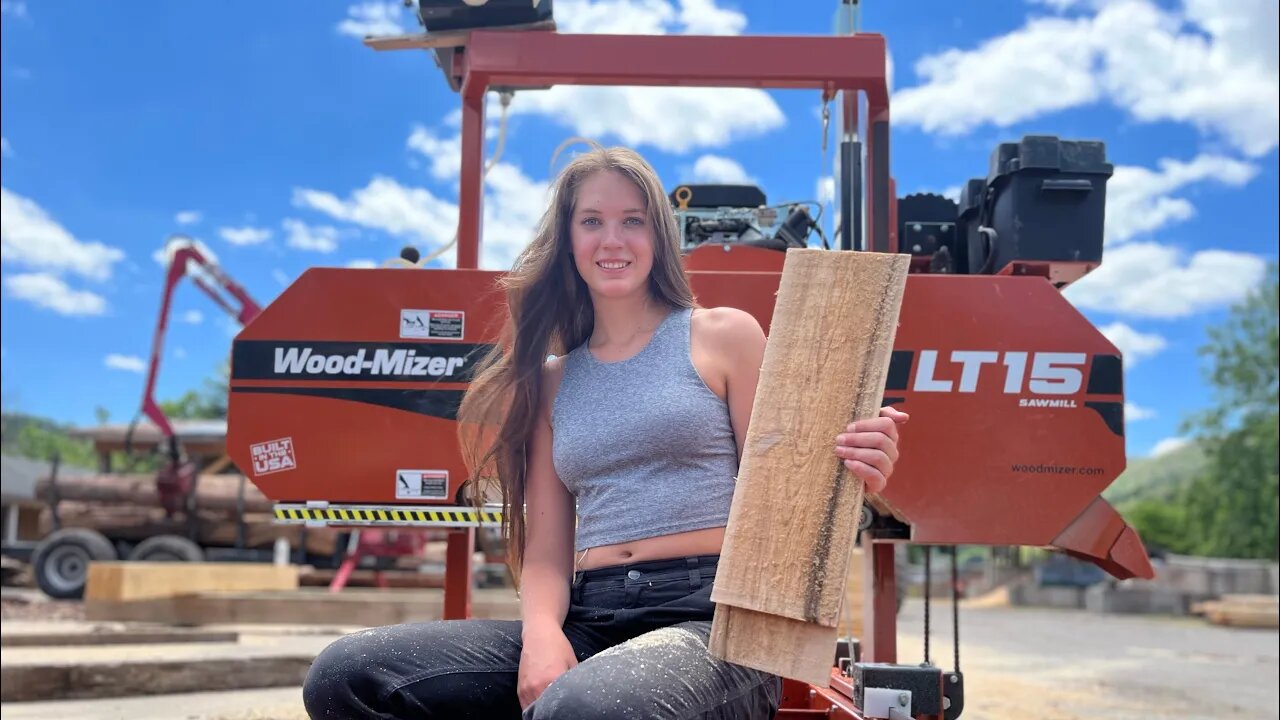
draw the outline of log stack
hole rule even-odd
[[[187,535],[190,525],[186,512],[168,516],[161,504],[154,474],[98,474],[56,478],[56,485],[47,477],[38,480],[36,496],[47,504],[40,515],[40,532],[45,535],[54,529],[54,500],[58,521],[63,526],[91,528],[109,537],[132,541],[165,534]],[[208,546],[234,546],[237,540],[241,485],[243,480],[244,539],[246,548],[269,548],[282,536],[296,549],[305,541],[309,553],[331,555],[337,548],[338,531],[326,528],[308,528],[304,534],[301,526],[275,524],[273,514],[273,503],[251,482],[237,474],[208,474],[197,476],[195,504],[196,543]]]

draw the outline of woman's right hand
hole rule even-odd
[[[521,708],[525,709],[535,701],[550,684],[564,673],[578,664],[573,648],[561,629],[553,625],[543,629],[529,629],[524,632],[518,675],[518,695]]]

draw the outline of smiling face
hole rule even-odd
[[[570,223],[570,236],[575,266],[594,297],[619,298],[646,292],[654,258],[654,238],[644,194],[632,181],[618,172],[608,170],[594,173],[580,184]]]

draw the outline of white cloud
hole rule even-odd
[[[199,211],[189,210],[179,211],[175,216],[175,222],[181,225],[192,225],[200,222],[202,215]]]
[[[817,179],[815,192],[817,201],[825,204],[833,201],[835,197],[836,181],[834,177],[830,176],[825,176]]]
[[[69,272],[94,280],[105,280],[111,276],[113,265],[125,257],[123,250],[97,242],[85,242],[78,240],[34,201],[0,186],[0,249],[5,264],[14,263],[36,269],[57,272]]]
[[[556,3],[556,23],[563,32],[609,34],[661,34],[740,35],[747,25],[747,17],[739,11],[720,6],[713,0],[680,0],[674,3],[667,0],[562,0]]]
[[[109,368],[120,370],[142,374],[146,369],[146,363],[142,358],[135,356],[128,356],[114,353],[107,355],[104,359],[104,365]]]
[[[1201,250],[1188,257],[1176,248],[1149,242],[1133,242],[1107,250],[1101,266],[1065,290],[1065,296],[1079,308],[1153,318],[1177,318],[1228,305],[1240,299],[1263,278],[1266,261],[1258,255],[1224,250]]]
[[[371,0],[347,7],[347,18],[338,23],[337,30],[340,34],[362,39],[369,36],[397,35],[413,31],[403,23],[405,8],[403,3],[398,0],[386,0],[381,2]]]
[[[511,104],[510,114],[540,114],[568,127],[576,134],[604,143],[614,140],[633,146],[649,145],[671,153],[684,153],[696,148],[721,147],[740,139],[757,136],[781,128],[785,123],[785,117],[773,98],[763,90],[744,88],[616,87],[561,85],[545,91],[518,94]]]
[[[1279,10],[1275,0],[1185,0],[1182,16],[1164,12],[1145,0],[1106,4],[1094,21],[1095,39],[1104,63],[1103,84],[1115,103],[1128,110],[1138,121],[1185,121],[1206,132],[1221,136],[1236,148],[1252,156],[1262,156],[1278,145],[1277,126],[1280,121],[1280,63],[1277,56]]]
[[[1191,218],[1196,213],[1193,206],[1187,199],[1171,196],[1177,191],[1189,185],[1210,181],[1233,187],[1243,186],[1255,177],[1260,170],[1253,164],[1218,155],[1202,154],[1189,161],[1180,161],[1166,158],[1159,161],[1159,170],[1133,166],[1118,166],[1107,185],[1106,238],[1107,242],[1121,242]]]
[[[421,245],[420,250],[424,256],[452,240],[457,226],[458,209],[456,204],[438,197],[425,188],[407,187],[390,178],[376,175],[365,188],[357,189],[344,199],[325,191],[301,188],[294,189],[293,202],[295,206],[314,210],[339,220],[388,233],[394,237]],[[532,237],[532,233],[546,207],[548,186],[546,181],[534,181],[513,165],[500,162],[491,169],[486,177],[485,214],[483,228],[481,266],[490,269],[507,269]],[[444,266],[456,265],[456,250],[450,249],[438,258]]]
[[[367,259],[355,259],[348,262],[344,267],[351,269],[370,269],[378,267],[378,263],[373,260]]]
[[[272,270],[272,278],[282,286],[287,286],[290,284],[291,280],[289,276],[281,270],[277,268]]]
[[[1186,0],[1179,12],[1165,12],[1147,0],[1121,0],[1093,4],[1092,13],[1076,17],[1034,17],[1016,30],[966,50],[953,48],[921,58],[914,66],[922,84],[896,92],[893,99],[895,122],[945,134],[961,134],[986,124],[1001,127],[1105,99],[1123,109],[1139,122],[1171,121],[1189,123],[1201,131],[1222,138],[1247,155],[1262,156],[1277,146],[1280,117],[1280,64],[1277,60],[1277,3],[1273,0]],[[1077,4],[1052,1],[1056,7]]]
[[[744,88],[614,87],[561,85],[542,91],[517,94],[511,105],[510,114],[541,114],[571,129],[575,134],[601,142],[619,141],[632,146],[649,145],[672,153],[684,153],[696,148],[721,147],[741,138],[756,136],[782,127],[786,120],[780,108],[767,91]],[[643,34],[740,34],[746,27],[746,17],[740,12],[719,6],[712,0],[682,0],[677,4],[663,0],[571,0],[557,4],[557,23],[565,32]]]
[[[156,263],[167,269],[171,264],[176,253],[179,248],[189,243],[210,263],[217,265],[218,261],[216,254],[198,239],[186,237],[185,241],[169,242],[152,253],[152,257]],[[200,279],[215,286],[218,284],[206,270],[200,265],[188,261],[186,272],[189,276]]]
[[[184,242],[166,242],[165,245],[153,252],[152,257],[155,261],[163,267],[167,268],[172,261],[174,256],[179,248],[185,244]],[[212,263],[217,264],[218,260],[216,254],[201,241],[193,238],[188,240],[202,256]]]
[[[480,266],[486,269],[508,270],[519,253],[532,240],[535,229],[547,207],[549,187],[548,181],[536,181],[526,176],[518,167],[505,163],[499,163],[491,169],[486,178],[485,216],[481,247]]]
[[[50,273],[29,273],[9,276],[4,280],[11,296],[65,316],[95,316],[104,314],[107,307],[106,299],[92,292],[73,289],[57,276]]]
[[[286,242],[288,246],[298,249],[314,251],[324,253],[330,253],[336,250],[342,233],[337,229],[331,226],[311,226],[299,220],[290,218],[281,223],[287,234]]]
[[[440,138],[427,128],[416,125],[407,141],[408,147],[424,155],[430,162],[432,175],[438,179],[449,180],[459,176],[461,163],[461,138],[459,133],[447,138]]]
[[[182,314],[181,319],[185,324],[198,325],[202,323],[204,319],[203,315],[199,310],[191,309]]]
[[[1124,408],[1125,418],[1126,422],[1136,422],[1156,417],[1157,414],[1155,410],[1141,406],[1135,403],[1126,402]]]
[[[177,359],[181,360],[187,358],[187,352],[184,347],[178,346],[173,349],[173,356]]]
[[[239,246],[248,246],[262,243],[271,238],[271,233],[269,229],[246,226],[244,227],[221,227],[218,232],[220,237],[227,242]]]
[[[1158,441],[1152,448],[1149,454],[1150,457],[1157,457],[1176,450],[1187,445],[1191,441],[1187,438],[1179,437],[1170,437]]]
[[[1094,50],[1090,21],[1059,18],[1039,18],[1008,34],[988,40],[972,50],[949,49],[919,59],[913,68],[924,83],[895,92],[891,101],[895,125],[917,126],[928,132],[962,134],[988,123],[1004,128],[1043,114],[1092,102],[1101,96],[1094,72]]]
[[[739,35],[745,28],[748,20],[744,14],[735,10],[718,7],[713,0],[680,0],[679,20],[685,33],[704,35]]]
[[[432,245],[444,243],[451,238],[456,225],[457,209],[455,204],[439,198],[426,189],[401,186],[395,179],[376,175],[366,187],[355,190],[344,200],[331,193],[312,189],[295,189],[293,195],[294,206],[316,210],[336,219],[383,231],[398,238],[420,241]]]
[[[701,156],[695,161],[692,171],[692,178],[696,182],[736,184],[742,184],[755,182],[746,172],[742,165],[736,161],[725,157],[707,154]]]
[[[1159,334],[1143,333],[1122,322],[1114,322],[1105,326],[1100,327],[1099,331],[1122,353],[1125,369],[1131,369],[1146,359],[1154,356],[1164,350],[1167,346],[1167,340]]]
[[[0,137],[0,157],[10,157],[13,155],[11,146],[7,138]]]

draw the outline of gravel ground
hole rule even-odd
[[[961,604],[961,664],[966,686],[965,720],[1009,720],[1031,718],[1046,720],[1143,720],[1275,719],[1280,696],[1276,680],[1280,662],[1276,631],[1217,627],[1196,618],[1109,615],[1033,608],[967,608]],[[913,599],[904,606],[899,625],[899,662],[919,662],[923,655],[923,604]],[[952,664],[951,604],[934,602],[931,659],[949,669]]]
[[[84,605],[78,601],[60,601],[50,599],[37,589],[5,587],[0,598],[0,618],[7,620],[84,620]]]
[[[1274,719],[1280,699],[1276,678],[1280,665],[1280,648],[1275,631],[1215,627],[1197,618],[1101,615],[1072,611],[961,605],[961,664],[966,686],[965,720],[1143,720]],[[148,720],[177,717],[186,720],[305,720],[297,687],[280,689],[92,701],[7,704],[0,709],[6,720],[50,720],[74,717],[86,720]],[[904,605],[899,624],[899,662],[914,663],[922,660],[923,626],[922,602],[912,599]],[[950,670],[952,651],[949,603],[934,603],[931,659]],[[67,603],[11,603],[16,607],[39,613],[62,612]],[[12,598],[5,592],[6,619]]]

